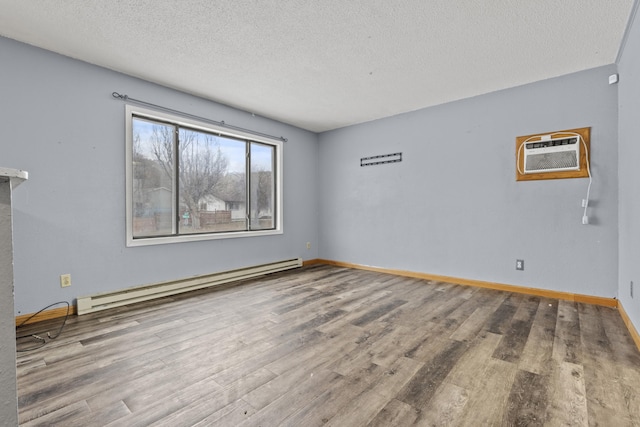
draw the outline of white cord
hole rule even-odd
[[[576,136],[580,139],[585,149],[585,156],[587,169],[589,180],[589,184],[588,184],[586,196],[584,204],[583,219],[583,224],[587,224],[588,219],[587,214],[587,210],[589,202],[590,196],[590,191],[592,183],[592,176],[590,168],[589,151],[585,141],[581,134],[569,132],[558,132],[550,135],[564,134]]]
[[[580,135],[580,139],[581,139],[585,149],[585,154],[587,170],[589,178],[589,182],[587,190],[586,197],[584,205],[583,219],[588,217],[587,216],[587,210],[589,202],[590,194],[590,190],[592,183],[592,177],[590,169],[589,153],[585,140]]]

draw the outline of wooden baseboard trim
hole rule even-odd
[[[67,315],[67,306],[62,307],[44,311],[35,316],[23,324],[29,324],[52,319],[63,317]],[[29,314],[25,314],[21,315],[15,317],[16,326],[21,324],[30,317],[33,316],[33,313]],[[76,306],[72,305],[69,309],[69,315],[76,315]]]
[[[309,266],[314,265],[325,264],[327,263],[322,261],[324,260],[318,259],[313,259],[309,260],[303,261],[303,266]]]
[[[593,296],[533,288],[461,278],[408,271],[382,268],[330,260],[318,259],[312,264],[324,264],[337,266],[378,272],[402,276],[471,286],[538,296],[579,302],[609,307],[618,307],[618,300],[614,298],[610,298]]]
[[[624,309],[620,302],[618,305],[618,310],[624,323],[629,331],[631,336],[640,351],[640,335],[631,321],[631,320]]]

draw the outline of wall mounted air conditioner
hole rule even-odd
[[[578,136],[563,137],[555,138],[546,138],[543,136],[540,141],[528,142],[523,142],[524,162],[524,174],[579,170],[580,168],[580,140]]]

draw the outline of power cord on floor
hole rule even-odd
[[[35,350],[43,347],[50,341],[56,339],[61,334],[70,314],[70,304],[66,301],[61,301],[59,302],[53,303],[33,314],[16,326],[16,337],[17,345],[26,342],[21,340],[31,339],[36,341],[38,343],[25,348],[17,348],[17,352],[25,352]],[[46,336],[48,337],[49,341],[38,334],[35,333],[23,335],[18,334],[19,330],[28,322],[39,314],[48,309],[59,304],[66,304],[67,310],[66,314],[57,332],[54,336],[50,332],[46,332]]]

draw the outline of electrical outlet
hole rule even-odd
[[[518,259],[516,261],[516,270],[520,270],[523,271],[524,269],[524,260]]]
[[[69,274],[64,274],[60,276],[60,283],[61,287],[67,287],[71,286],[71,275]]]
[[[311,244],[312,243],[308,242],[306,243],[306,247],[308,250],[311,249]]]
[[[634,296],[634,292],[633,294],[634,288],[633,290],[634,286],[634,285],[633,281],[630,281],[630,295],[632,299]]]

